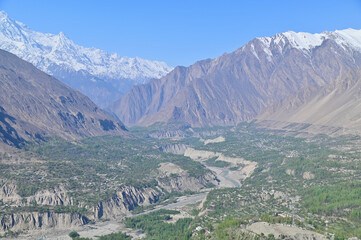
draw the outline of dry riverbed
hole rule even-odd
[[[257,162],[248,161],[242,158],[236,157],[230,157],[226,156],[221,153],[202,150],[198,150],[191,148],[187,148],[183,156],[190,157],[192,160],[201,162],[205,166],[215,173],[218,179],[220,180],[219,187],[240,187],[242,182],[251,175],[257,166]],[[209,166],[206,161],[212,158],[216,158],[217,161],[221,161],[225,162],[230,163],[229,167],[220,168],[220,167]],[[229,170],[233,167],[239,168],[236,170]]]

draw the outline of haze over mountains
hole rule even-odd
[[[111,117],[99,108],[85,96],[39,70],[29,63],[12,54],[0,49],[0,140],[10,145],[17,146],[22,142],[26,140],[41,140],[47,137],[62,137],[66,139],[76,139],[82,137],[86,137],[100,135],[123,135],[127,134],[124,125]]]
[[[152,78],[160,78],[173,69],[166,64],[167,63],[137,58],[122,57],[115,53],[109,54],[102,50],[94,48],[87,48],[77,45],[62,32],[57,35],[46,33],[37,32],[31,29],[24,24],[11,19],[4,11],[0,11],[0,49],[6,50],[31,63],[41,70],[55,77],[73,88],[78,90],[89,97],[97,104],[102,107],[106,106],[117,99],[129,89],[132,85],[146,82]]]
[[[270,128],[290,130],[301,130],[302,132],[315,133],[340,134],[361,134],[361,71],[356,71],[347,73],[334,80],[329,84],[325,86],[305,89],[281,101],[275,103],[270,106],[257,118],[261,125]],[[300,123],[298,125],[289,123]]]
[[[127,125],[149,125],[156,122],[187,122],[193,126],[232,125],[255,118],[262,111],[273,102],[281,100],[303,89],[324,86],[350,72],[361,68],[361,30],[347,29],[346,30],[316,34],[288,32],[279,34],[272,37],[256,38],[234,52],[223,55],[217,58],[200,61],[188,67],[177,67],[163,78],[152,80],[146,84],[135,86],[117,102],[110,109]]]

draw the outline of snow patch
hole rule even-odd
[[[358,50],[361,50],[361,30],[357,30],[353,29],[349,28],[351,29],[340,30],[336,30],[335,33],[336,34],[340,37],[336,40],[339,44],[343,44],[348,45]]]
[[[260,60],[254,46],[254,44],[251,44],[251,50],[254,56],[259,60]]]
[[[297,33],[295,32],[289,31],[283,34],[288,40],[293,47],[300,49],[306,50],[310,50],[316,46],[320,46],[327,37],[327,35],[323,33],[319,34],[314,34],[302,32]]]

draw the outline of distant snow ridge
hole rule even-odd
[[[151,78],[159,78],[163,76],[167,73],[172,70],[165,62],[154,61],[138,58],[120,57],[117,53],[110,54],[102,50],[94,48],[87,48],[77,45],[62,32],[57,35],[37,32],[32,30],[22,23],[10,19],[4,11],[0,11],[0,48],[9,51],[30,62],[42,70],[48,72],[49,65],[53,64],[62,65],[75,70],[75,71],[84,70],[99,77],[122,78],[136,79]]]
[[[120,95],[115,93],[115,91],[123,93],[127,90],[134,84],[143,83],[152,78],[159,78],[165,75],[173,69],[164,62],[147,60],[140,58],[121,57],[115,53],[110,54],[105,51],[94,48],[87,48],[77,45],[62,32],[57,35],[46,33],[42,33],[34,31],[22,23],[11,19],[4,11],[0,11],[0,48],[10,52],[31,63],[41,70],[58,78],[72,87],[77,89],[87,95],[94,101],[103,106],[116,99]],[[92,83],[93,89],[89,89],[88,85]],[[96,82],[100,82],[97,86],[93,86]]]
[[[325,40],[330,39],[334,40],[339,44],[345,46],[350,47],[356,50],[361,50],[361,30],[349,29],[343,30],[337,30],[333,32],[327,32],[313,34],[304,32],[297,32],[290,31],[283,33],[277,34],[272,37],[267,37],[257,38],[264,43],[265,47],[269,48],[272,43],[282,46],[286,45],[286,41],[293,47],[304,51],[308,51],[316,47],[321,45]]]

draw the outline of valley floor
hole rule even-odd
[[[122,231],[136,239],[164,239],[158,229],[177,229],[169,239],[205,239],[234,239],[230,236],[237,236],[246,239],[272,239],[288,236],[292,239],[324,239],[325,221],[329,221],[329,232],[334,234],[335,239],[343,239],[356,236],[361,237],[360,203],[361,195],[361,161],[360,136],[342,136],[333,138],[321,135],[304,138],[296,138],[278,131],[260,130],[247,123],[231,128],[227,127],[184,130],[181,138],[168,133],[172,138],[163,138],[157,127],[145,129],[132,129],[133,133],[146,141],[139,143],[135,141],[115,138],[98,138],[85,140],[76,145],[60,142],[42,146],[33,146],[32,153],[60,161],[64,158],[68,162],[74,161],[80,169],[91,160],[95,165],[100,163],[93,156],[102,156],[110,168],[102,166],[94,171],[103,171],[108,177],[132,171],[133,175],[125,175],[132,184],[138,184],[139,189],[147,185],[152,189],[163,187],[176,189],[181,192],[174,192],[150,204],[140,205],[133,211],[116,218],[103,217],[93,223],[82,226],[74,226],[60,230],[31,230],[25,235],[20,235],[22,239],[70,239],[68,235],[70,231],[77,231],[81,237],[92,238]],[[117,184],[100,174],[103,188]],[[87,186],[73,185],[78,189],[87,189]],[[198,191],[183,191],[197,186]],[[143,183],[133,181],[137,178],[142,179]],[[138,158],[129,149],[138,152]],[[80,157],[73,160],[74,152]],[[93,195],[83,195],[81,200]],[[206,187],[208,179],[213,183]],[[191,177],[199,181],[188,181]],[[119,151],[113,157],[112,151]],[[295,215],[294,226],[290,226],[292,222]],[[47,159],[39,159],[42,164]],[[150,218],[154,223],[146,223]],[[151,179],[157,179],[158,184]],[[296,232],[298,237],[292,237]],[[124,150],[119,150],[120,145]],[[105,191],[99,188],[99,192]],[[112,166],[121,167],[117,169]]]

